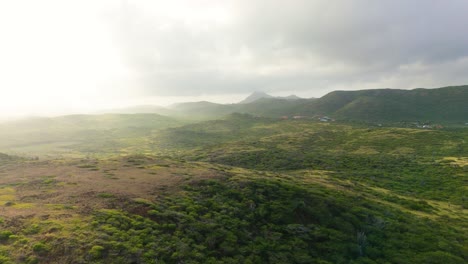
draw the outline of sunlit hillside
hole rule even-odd
[[[291,120],[258,117],[244,114],[232,114],[221,119],[190,123],[156,115],[136,115],[74,116],[51,119],[37,119],[15,123],[24,132],[15,136],[27,141],[4,145],[5,151],[36,154],[16,156],[12,153],[0,155],[0,202],[2,206],[0,258],[3,263],[329,263],[464,263],[467,257],[466,244],[467,201],[465,185],[468,173],[467,128],[430,128],[382,126],[303,119]],[[12,128],[2,133],[15,137]]]

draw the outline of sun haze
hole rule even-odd
[[[348,1],[338,4],[323,0],[303,1],[238,0],[168,1],[99,1],[20,0],[0,2],[0,115],[36,115],[86,112],[143,103],[165,105],[186,100],[214,100],[220,102],[233,102],[254,91],[262,91],[277,95],[295,94],[304,97],[318,97],[334,90],[433,87],[464,84],[468,82],[467,74],[458,74],[468,71],[468,37],[462,34],[468,19],[465,14],[468,9],[468,2],[457,0],[441,3],[437,1]]]

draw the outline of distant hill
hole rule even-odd
[[[235,108],[234,105],[219,104],[205,101],[201,101],[199,102],[195,102],[179,103],[174,105],[170,108],[171,112],[169,115],[178,116],[183,116],[197,119],[198,118],[206,118],[208,119],[226,115],[235,112]]]
[[[188,112],[183,109],[179,112],[193,115],[198,114],[224,115],[236,112],[268,117],[295,116],[315,117],[326,115],[341,120],[380,122],[393,122],[410,121],[452,123],[468,122],[468,86],[453,86],[433,89],[426,89],[420,88],[411,90],[391,89],[380,89],[349,91],[335,91],[317,99],[303,99],[289,100],[273,97],[259,98],[252,102],[227,105],[194,103]]]
[[[85,142],[90,152],[98,150],[117,148],[117,146],[123,147],[131,143],[127,138],[149,135],[155,131],[180,125],[183,123],[175,118],[154,114],[106,114],[102,115],[72,115],[50,118],[31,118],[15,121],[0,124],[0,152],[13,153],[26,153],[29,155],[34,155],[44,153],[49,153],[59,149],[67,152],[72,148],[76,149],[75,145]]]
[[[18,157],[16,157],[2,153],[0,153],[0,164],[1,164],[6,161],[10,161],[15,159]]]
[[[272,98],[274,97],[263,92],[256,91],[254,92],[246,98],[240,102],[238,103],[243,104],[251,103],[257,100],[264,98]]]
[[[270,117],[275,118],[283,115],[286,113],[295,113],[298,107],[310,101],[310,99],[301,99],[295,100],[279,99],[274,97],[272,98],[261,98],[251,103],[241,104],[243,103],[233,104],[218,104],[207,102],[200,102],[184,103],[176,105],[170,109],[173,111],[168,115],[181,116],[202,119],[209,119],[222,117],[234,113],[244,113],[259,116]]]
[[[295,100],[302,99],[302,98],[295,95],[291,95],[284,97],[279,97],[287,100]]]
[[[298,115],[301,113],[297,111],[303,108],[302,106],[310,102],[314,101],[314,99],[303,99],[291,100],[275,98],[263,98],[248,104],[239,104],[235,105],[237,108],[235,112],[241,113],[245,113],[253,115],[266,117],[270,117],[274,118],[279,117],[286,115]]]
[[[131,114],[148,113],[152,113],[165,114],[170,112],[170,110],[164,107],[159,106],[155,105],[136,105],[138,106],[133,106],[121,108],[102,110],[97,112],[96,114],[113,114],[111,113],[118,114]]]
[[[42,131],[42,132],[55,130],[56,131],[97,130],[105,130],[138,127],[151,127],[166,126],[178,122],[172,118],[158,114],[144,113],[139,114],[113,114],[91,115],[69,115],[49,118],[43,117],[28,118],[16,121],[7,122],[0,125],[1,130],[0,135],[6,133],[16,133],[15,130],[28,131]]]
[[[276,118],[286,116],[303,116],[311,118],[325,115],[340,120],[379,122],[396,122],[407,121],[412,122],[417,121],[424,122],[431,121],[445,123],[468,123],[468,86],[452,86],[433,89],[426,89],[420,88],[411,90],[391,89],[380,89],[349,91],[334,91],[320,98],[302,99],[293,95],[286,97],[275,97],[262,92],[255,92],[239,103],[235,104],[220,104],[204,101],[199,102],[179,103],[167,108],[148,106],[129,108],[128,112],[153,112],[163,115],[197,119],[208,119],[217,118],[234,113],[244,113],[259,116]]]
[[[434,89],[422,89],[422,88],[411,90],[385,89],[364,90],[356,91],[335,91],[328,94],[317,100],[302,106],[298,106],[296,110],[305,115],[316,115],[318,114],[329,115],[339,119],[375,121],[437,121],[456,122],[468,120],[468,86],[454,86]]]
[[[240,104],[245,104],[252,103],[260,99],[273,99],[271,98],[279,99],[292,100],[296,100],[301,99],[301,98],[295,95],[291,95],[284,97],[275,97],[263,92],[255,91],[250,95],[239,103]]]

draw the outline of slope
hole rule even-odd
[[[252,101],[226,105],[204,102],[180,104],[174,107],[174,111],[180,115],[212,118],[219,117],[236,112],[268,117],[275,117],[299,115],[310,117],[327,115],[342,120],[377,122],[396,122],[409,121],[453,123],[463,124],[467,121],[468,109],[468,86],[456,86],[433,89],[416,89],[412,90],[380,89],[353,91],[335,91],[317,99],[302,99],[290,100],[279,98],[265,98],[261,96]]]
[[[467,211],[464,182],[467,174],[467,131],[462,129],[424,130],[386,127],[376,128],[362,126],[313,122],[301,120],[279,120],[234,114],[223,120],[216,120],[156,131],[143,141],[157,150],[166,149],[175,150],[157,155],[140,154],[143,145],[137,144],[134,155],[72,159],[59,159],[40,161],[17,161],[0,168],[0,203],[3,207],[0,222],[0,262],[7,263],[301,263],[466,263]]]
[[[77,150],[88,154],[98,152],[102,153],[106,151],[113,152],[128,145],[136,144],[142,141],[134,141],[146,135],[149,135],[152,131],[177,126],[185,122],[176,119],[156,114],[105,114],[103,115],[73,115],[50,118],[32,118],[4,123],[0,124],[0,150],[9,153],[23,153],[29,156],[51,154],[77,154]]]
[[[384,89],[353,91],[338,91],[330,93],[321,98],[316,102],[309,105],[305,111],[311,114],[321,113],[333,116],[342,119],[373,121],[432,121],[463,122],[468,115],[468,86],[460,86],[456,87],[447,87],[435,89],[422,89],[406,90]]]

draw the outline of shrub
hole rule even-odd
[[[12,235],[14,234],[10,231],[6,230],[4,231],[0,231],[0,241],[5,241],[9,239],[11,235]]]
[[[97,259],[101,258],[103,257],[104,247],[98,245],[94,245],[89,251],[89,255],[90,254],[92,258]]]
[[[109,193],[102,193],[98,194],[98,197],[103,198],[113,198],[114,196],[113,194]]]
[[[6,256],[0,255],[0,264],[9,264],[14,263]]]
[[[50,247],[47,245],[41,242],[38,242],[34,244],[32,248],[35,253],[42,255],[48,253],[50,251]]]

